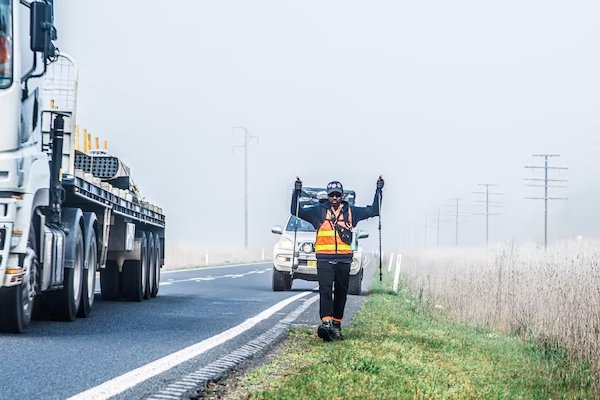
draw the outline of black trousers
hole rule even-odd
[[[350,273],[350,262],[344,263],[339,262],[334,264],[327,261],[317,261],[317,272],[319,285],[320,301],[320,317],[332,317],[341,320],[343,317],[345,305],[346,304]],[[333,294],[333,285],[335,281],[335,291]],[[332,301],[332,293],[334,296]]]

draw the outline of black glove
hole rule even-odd
[[[381,190],[384,186],[384,181],[381,176],[380,176],[378,180],[377,181],[377,190]]]
[[[295,182],[295,190],[299,192],[300,191],[302,190],[302,182],[297,176],[297,180]]]

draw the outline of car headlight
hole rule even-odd
[[[291,250],[293,248],[293,244],[291,240],[287,238],[283,237],[279,240],[277,246],[282,249],[287,249]]]

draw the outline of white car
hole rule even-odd
[[[291,215],[288,219],[284,230],[279,226],[274,226],[271,231],[282,236],[275,245],[273,251],[273,265],[272,288],[275,291],[291,290],[293,279],[299,279],[310,281],[318,281],[317,275],[315,247],[316,237],[316,231],[312,224],[298,218],[297,237],[297,266],[292,275],[292,251],[294,235],[295,216]],[[354,251],[354,256],[351,266],[348,294],[355,295],[360,295],[363,276],[363,256],[362,249],[359,245],[358,251]],[[359,239],[367,238],[369,235],[367,231],[358,230]]]

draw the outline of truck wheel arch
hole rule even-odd
[[[84,237],[84,248],[86,249],[90,246],[89,240],[91,236],[92,230],[96,235],[96,240],[100,240],[99,232],[99,228],[97,216],[95,212],[84,212],[82,220],[80,223]],[[87,258],[84,262],[84,268],[86,271],[89,267]]]
[[[69,233],[66,237],[65,241],[65,245],[64,268],[73,268],[75,258],[76,246],[70,245],[72,238],[71,232],[73,227],[79,226],[83,232],[85,232],[84,219],[84,215],[81,209],[77,208],[64,208],[62,214],[62,219],[68,230],[69,228]]]

